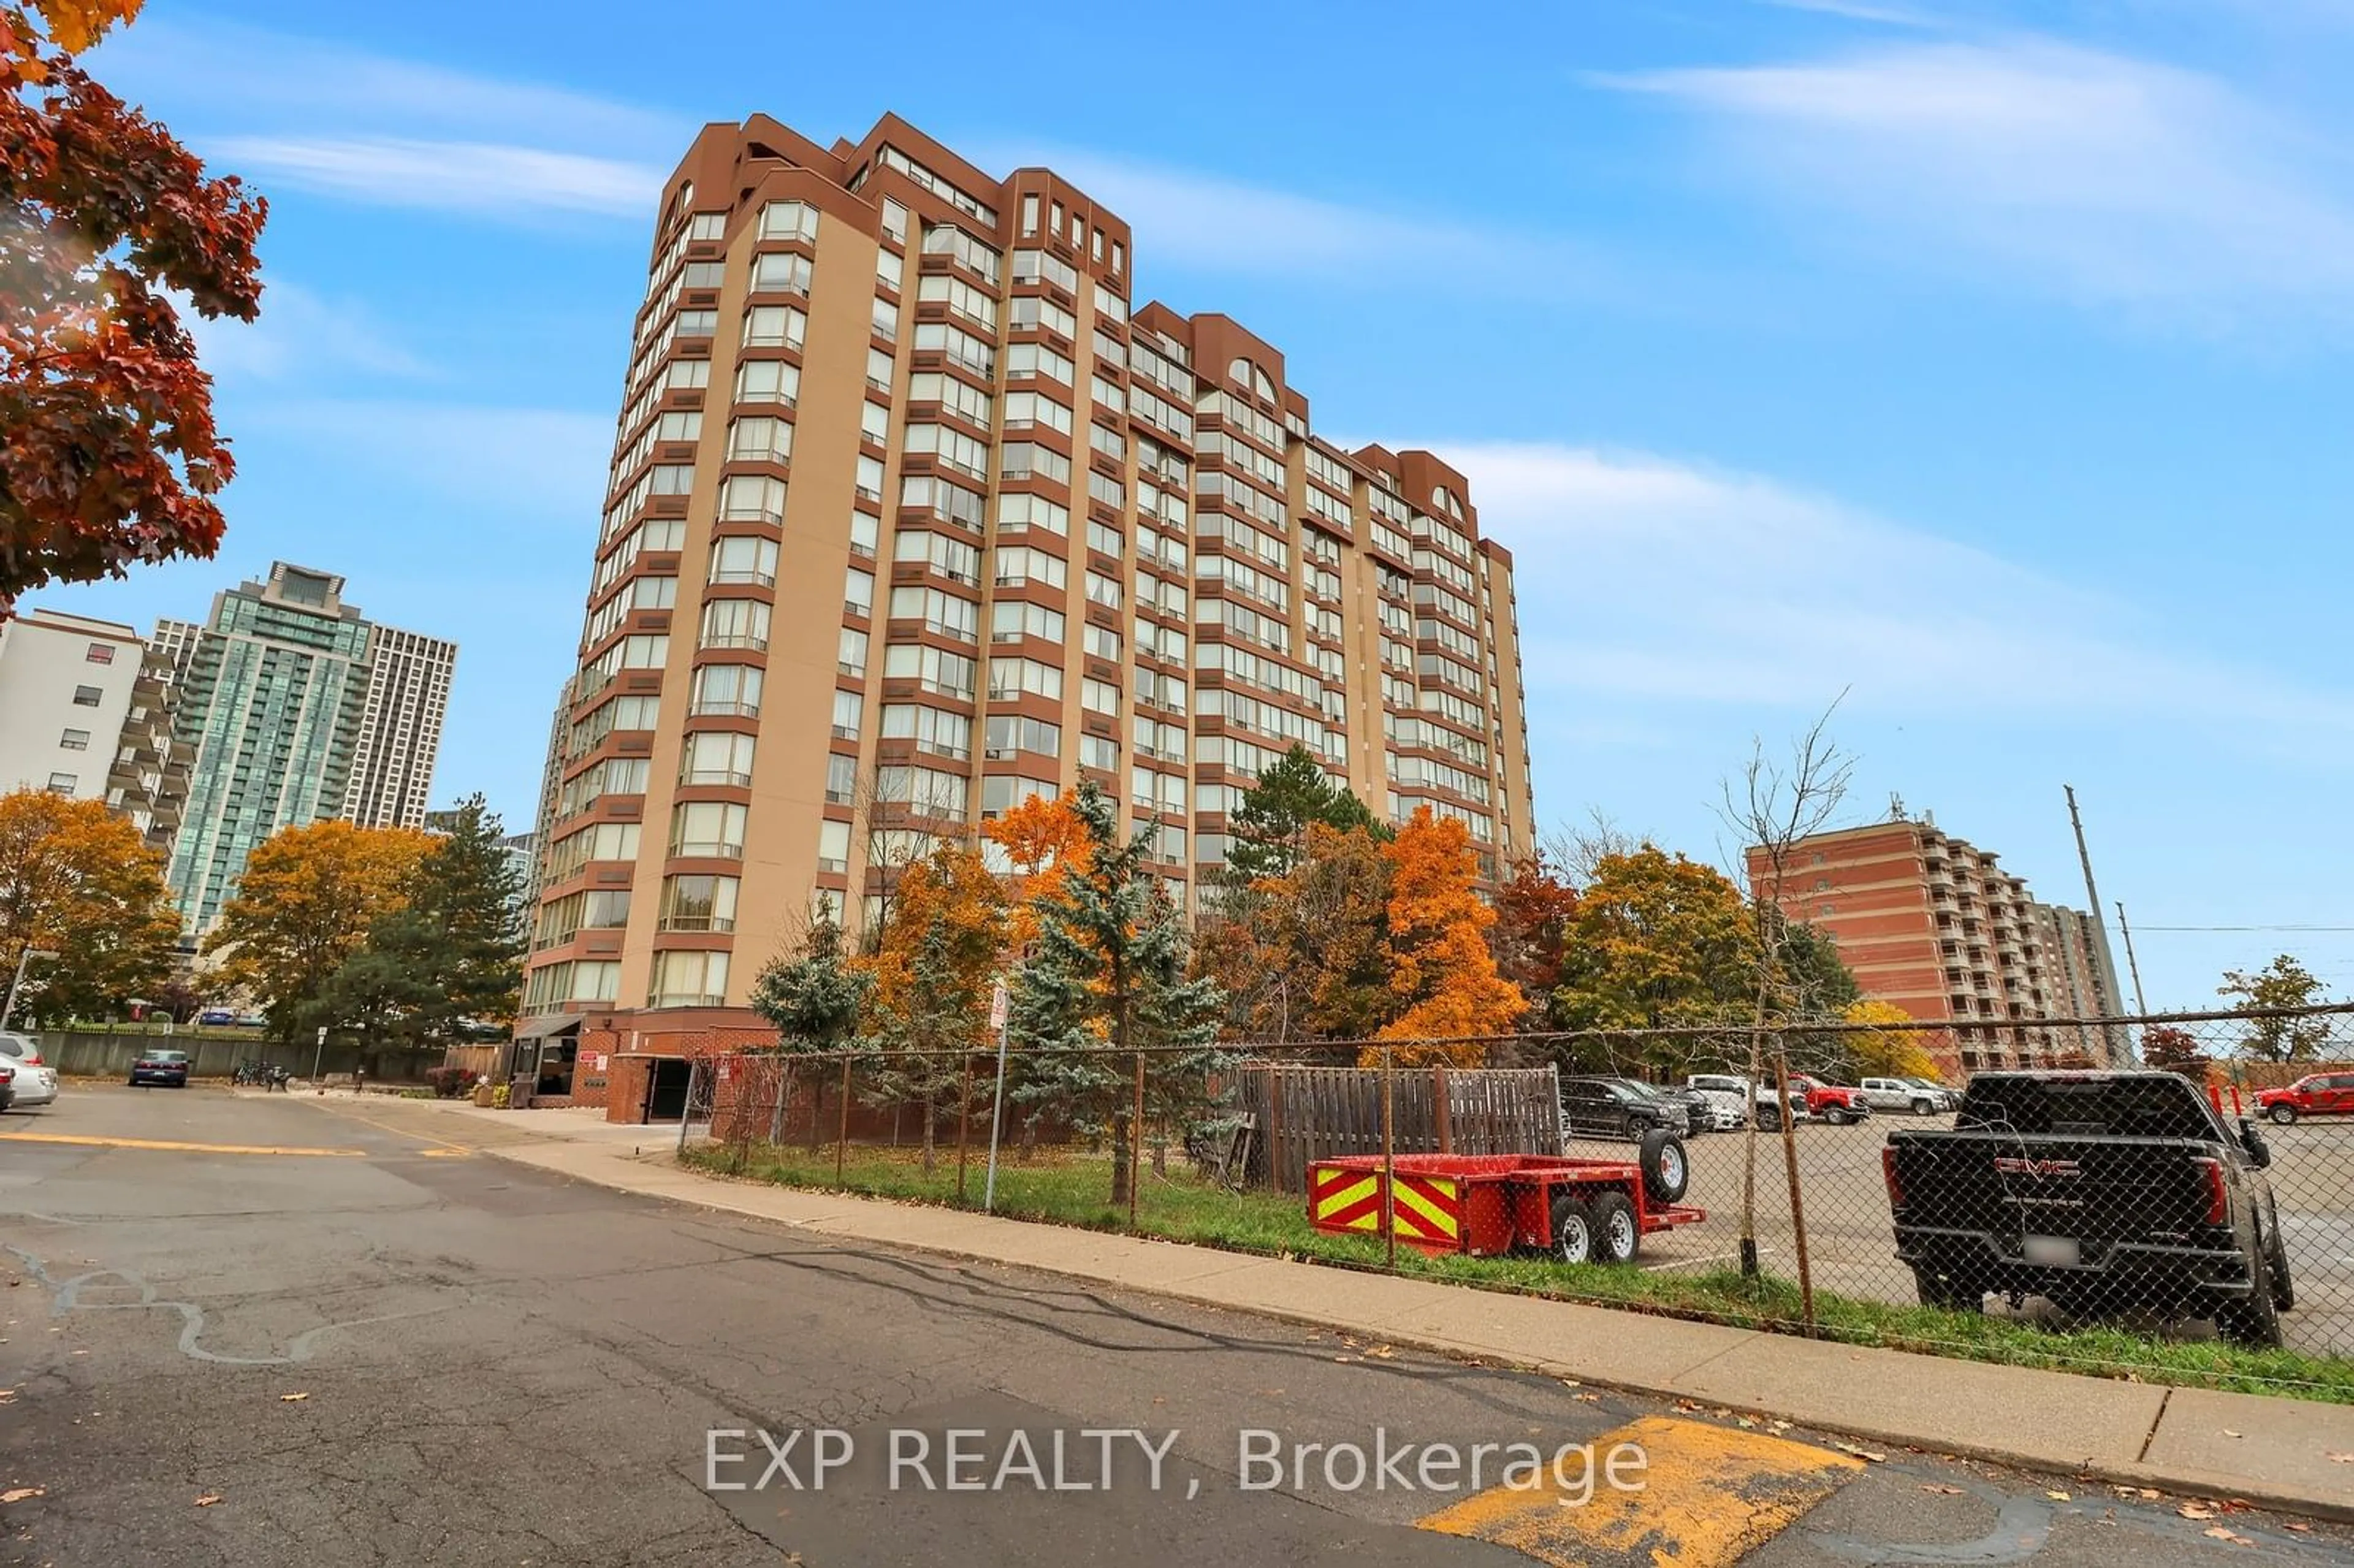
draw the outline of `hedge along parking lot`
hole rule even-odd
[[[1820,1334],[1843,1340],[2008,1363],[2354,1404],[2354,1363],[2289,1348],[2263,1351],[2206,1340],[2161,1338],[2134,1328],[2089,1326],[2061,1332],[2042,1324],[1912,1306],[1909,1274],[1894,1263],[1883,1194],[1876,1277],[1866,1270],[1862,1237],[1831,1244],[1859,1290],[1819,1280],[1815,1306]],[[1736,1269],[1741,1134],[1719,1133],[1694,1139],[1691,1201],[1712,1208],[1708,1224],[1647,1238],[1638,1266],[1568,1266],[1533,1257],[1426,1256],[1401,1246],[1396,1268],[1408,1276],[1786,1331],[1800,1329],[1800,1295],[1783,1267],[1766,1279],[1744,1279]],[[1302,1198],[1232,1191],[1197,1176],[1173,1152],[1165,1176],[1146,1165],[1135,1211],[1138,1234],[1353,1269],[1382,1269],[1385,1252],[1378,1239],[1323,1234],[1310,1227]],[[972,1149],[960,1203],[955,1147],[943,1147],[929,1175],[917,1149],[855,1146],[835,1150],[831,1145],[690,1143],[681,1158],[707,1172],[979,1210],[983,1188],[982,1150]],[[1102,1157],[1054,1150],[1001,1163],[994,1211],[1007,1217],[1115,1231],[1129,1229],[1129,1210],[1108,1202],[1108,1164]],[[1854,1128],[1801,1126],[1797,1133],[1808,1180],[1853,1167],[1878,1187],[1880,1132],[1869,1122]],[[1768,1189],[1782,1184],[1780,1142],[1759,1138],[1759,1205],[1762,1245],[1775,1246]],[[1625,1156],[1624,1146],[1579,1146],[1575,1151]],[[1868,1287],[1902,1277],[1903,1291],[1876,1293]],[[1810,1236],[1814,1234],[1811,1185],[1807,1190]]]

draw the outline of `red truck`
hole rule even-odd
[[[1793,1093],[1803,1094],[1807,1115],[1837,1125],[1847,1125],[1866,1119],[1872,1112],[1861,1089],[1826,1084],[1802,1075],[1792,1075],[1788,1081]]]
[[[2308,1116],[2354,1116],[2354,1073],[2312,1074],[2285,1087],[2259,1091],[2255,1097],[2257,1114],[2270,1118],[2276,1124],[2285,1126]]]

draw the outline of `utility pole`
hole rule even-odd
[[[2147,1010],[2144,996],[2128,922],[2124,906],[2120,901],[2115,906],[2134,989],[2137,1013],[2147,1015]]]
[[[2105,970],[2104,980],[2114,980],[2114,959],[2110,955],[2104,919],[2076,799],[2072,785],[2063,786],[2087,892],[2089,914],[2099,950],[2098,957]],[[2113,1064],[2118,1057],[2120,1042],[2111,1031],[2103,1030],[2108,1055]]]

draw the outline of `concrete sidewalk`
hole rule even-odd
[[[811,1233],[1019,1267],[1354,1333],[1362,1337],[1525,1368],[1582,1383],[1736,1408],[1881,1444],[1955,1454],[2199,1496],[2243,1499],[2354,1523],[2354,1408],[2298,1400],[2177,1388],[1801,1340],[1794,1337],[1264,1258],[1157,1240],[1002,1219],[954,1210],[705,1177],[675,1164],[672,1128],[611,1126],[574,1112],[493,1112],[454,1102],[392,1101],[509,1134],[482,1151],[579,1181],[793,1226]]]

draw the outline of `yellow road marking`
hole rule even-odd
[[[1564,1469],[1548,1461],[1539,1485],[1522,1489],[1495,1487],[1418,1520],[1417,1528],[1499,1544],[1556,1568],[1727,1568],[1794,1521],[1864,1467],[1856,1457],[1761,1433],[1666,1417],[1645,1417],[1593,1441],[1590,1477],[1582,1457],[1573,1453]],[[1641,1490],[1614,1489],[1606,1478],[1609,1457],[1622,1444],[1641,1449],[1649,1464],[1620,1473]]]
[[[466,1149],[452,1147],[451,1148],[429,1149],[419,1151],[419,1158],[430,1158],[453,1159],[469,1157],[472,1151]]]
[[[101,1136],[21,1132],[0,1136],[0,1143],[19,1141],[149,1150],[196,1152],[242,1156],[366,1157],[366,1150],[353,1149],[292,1146],[249,1146]]]

